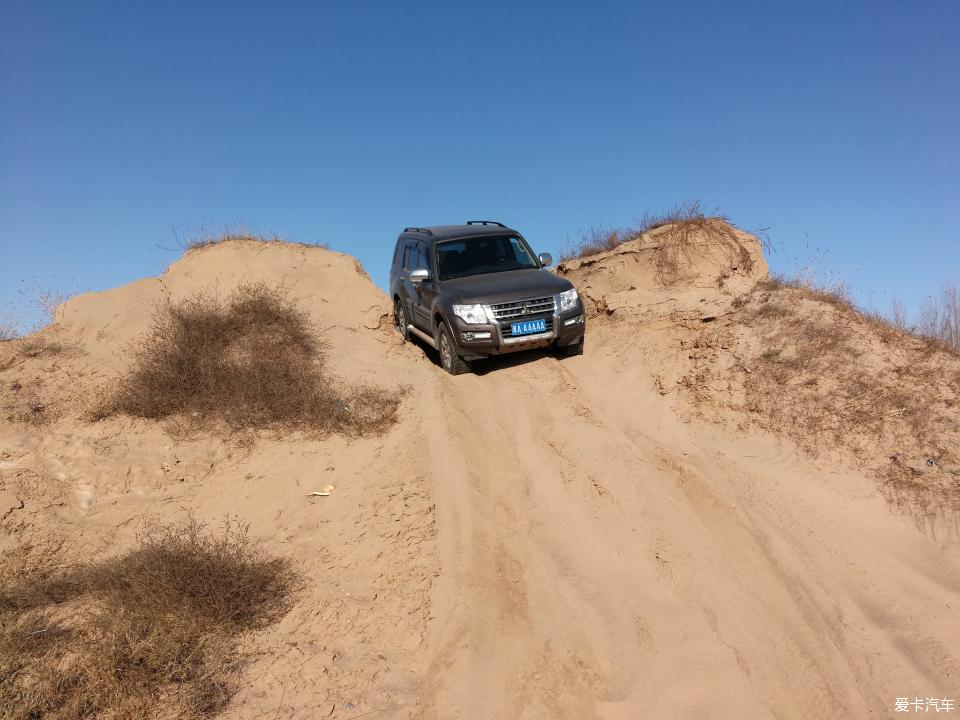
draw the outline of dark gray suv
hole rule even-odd
[[[405,340],[413,334],[439,351],[443,368],[454,375],[467,371],[471,360],[530,348],[552,346],[568,356],[583,352],[585,325],[584,308],[572,283],[544,269],[553,262],[549,254],[535,255],[521,234],[495,221],[469,221],[463,225],[406,228],[398,237],[391,267],[390,284],[396,327]]]

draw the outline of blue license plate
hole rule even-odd
[[[546,319],[535,320],[516,322],[511,324],[511,334],[515,336],[546,332]]]

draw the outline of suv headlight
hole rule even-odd
[[[479,324],[488,322],[483,306],[479,304],[465,305],[455,305],[452,306],[454,314],[468,324]]]
[[[560,293],[560,312],[571,310],[576,307],[578,299],[578,294],[576,289],[570,289]]]

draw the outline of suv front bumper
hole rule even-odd
[[[562,347],[579,344],[585,333],[585,315],[582,303],[578,301],[577,306],[570,311],[525,316],[493,323],[473,324],[466,323],[456,316],[450,316],[460,357],[466,360],[471,360],[523,350],[551,346]],[[507,332],[512,322],[542,319],[552,319],[547,332],[511,337]]]

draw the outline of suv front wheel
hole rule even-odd
[[[446,371],[452,375],[458,375],[469,371],[471,366],[459,357],[447,327],[444,323],[440,323],[437,330],[436,340],[442,366]]]
[[[408,322],[406,311],[402,303],[403,302],[396,298],[394,305],[394,316],[396,328],[405,342],[409,340],[410,336],[408,328]]]

